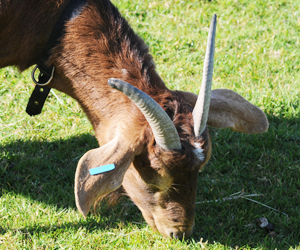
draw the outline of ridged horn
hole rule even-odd
[[[130,99],[131,99],[143,114],[148,122],[151,128],[155,138],[157,144],[163,148],[168,150],[181,149],[181,145],[179,136],[175,127],[172,121],[167,114],[161,107],[158,103],[157,103],[147,94],[128,83],[124,81],[118,79],[110,78],[108,81],[109,86],[122,92]]]
[[[203,70],[203,75],[202,82],[199,95],[193,111],[194,129],[195,135],[197,138],[200,137],[205,129],[207,122],[209,110],[210,102],[211,90],[213,71],[214,57],[215,43],[216,25],[217,21],[217,17],[215,14],[212,19],[209,31],[206,52]]]

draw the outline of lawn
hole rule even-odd
[[[211,128],[212,148],[212,158],[198,177],[197,201],[195,231],[191,238],[183,241],[164,239],[146,224],[139,210],[127,198],[123,198],[113,209],[103,202],[96,212],[84,219],[76,209],[74,197],[74,175],[78,160],[87,151],[98,146],[91,125],[77,103],[69,97],[54,90],[48,98],[41,116],[29,117],[25,111],[28,99],[34,86],[30,78],[31,68],[21,73],[11,66],[0,70],[0,249],[276,249],[300,249],[300,1],[284,0],[247,0],[208,1],[194,0],[187,1],[171,0],[160,1],[154,0],[116,0],[112,1],[135,30],[148,44],[157,66],[158,71],[168,87],[197,93],[200,85],[209,23],[213,14],[218,16],[213,88],[226,88],[234,90],[259,107],[266,113],[270,124],[268,132],[256,135],[240,134],[227,129],[221,130]],[[273,226],[270,230],[258,226],[257,219],[266,217]]]

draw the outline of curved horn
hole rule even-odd
[[[154,135],[157,144],[161,146],[162,148],[170,150],[177,149],[181,149],[181,145],[179,136],[175,127],[173,123],[165,111],[161,108],[159,104],[155,102],[152,98],[140,90],[128,83],[119,79],[109,78],[108,83],[111,87],[116,89],[124,93],[127,97],[131,99],[144,115],[150,126]]]
[[[216,26],[217,18],[215,14],[212,19],[209,31],[208,38],[207,46],[204,64],[203,73],[203,77],[199,95],[193,111],[194,129],[196,137],[200,137],[205,129],[208,117],[210,102],[211,89],[213,72],[214,54],[215,44],[215,40]]]

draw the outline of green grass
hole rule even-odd
[[[134,29],[148,44],[156,62],[158,71],[169,88],[189,91],[197,93],[200,85],[208,28],[212,15],[216,13],[218,18],[213,88],[228,88],[234,90],[259,107],[267,114],[270,124],[268,132],[258,135],[245,135],[226,130],[210,129],[213,146],[212,158],[203,172],[199,173],[197,202],[209,201],[224,198],[241,190],[246,194],[263,194],[252,198],[260,204],[244,199],[197,204],[195,232],[190,240],[180,241],[165,239],[151,230],[136,207],[125,197],[115,208],[108,208],[105,203],[93,214],[84,219],[77,211],[74,200],[74,175],[78,159],[88,150],[97,146],[91,126],[77,103],[69,97],[56,91],[59,100],[51,93],[46,103],[42,114],[36,117],[29,117],[25,112],[27,101],[33,88],[29,70],[22,73],[11,67],[0,69],[0,249],[192,249],[300,249],[300,53],[300,2],[289,0],[269,1],[261,0],[195,1],[120,0],[114,2]],[[266,217],[274,226],[274,236],[257,225],[256,219]]]

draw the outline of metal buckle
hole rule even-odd
[[[52,70],[51,75],[47,82],[43,83],[38,82],[35,78],[35,73],[38,68],[38,65],[36,65],[32,71],[31,76],[34,83],[39,86],[45,86],[49,84],[52,80],[54,75],[55,67],[53,66]],[[39,79],[41,78],[42,74],[42,72],[40,72],[39,75]]]

